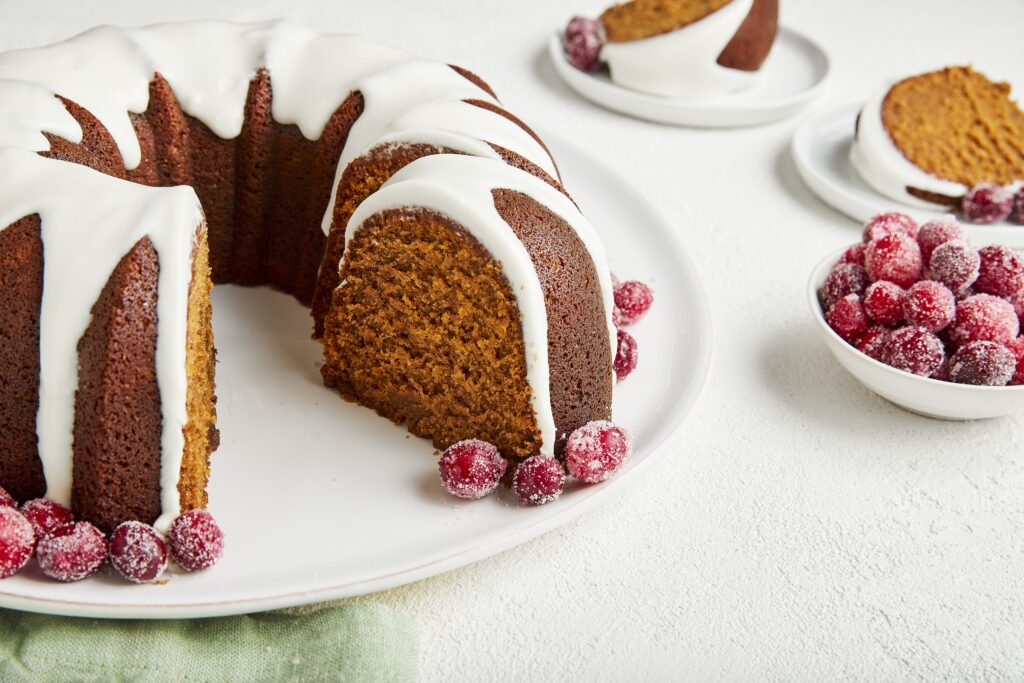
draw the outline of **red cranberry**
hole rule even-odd
[[[38,540],[59,528],[74,522],[74,516],[70,509],[54,501],[44,498],[37,498],[25,502],[20,509],[22,513],[32,525]]]
[[[14,574],[22,568],[30,559],[35,542],[35,535],[31,523],[14,507],[5,506],[0,508],[0,579],[6,578]]]
[[[224,546],[224,535],[211,514],[206,509],[194,509],[184,513],[172,522],[167,534],[167,542],[171,558],[187,571],[196,571],[212,566],[222,557]]]
[[[1016,192],[1012,209],[1009,218],[1010,221],[1017,224],[1024,224],[1024,185],[1021,185]]]
[[[621,312],[617,306],[613,304],[612,311],[612,320],[613,324],[617,329],[623,325],[623,320]]]
[[[588,423],[572,432],[566,442],[564,455],[566,465],[571,475],[585,483],[597,483],[603,481],[613,474],[631,453],[630,439],[626,431],[608,421],[596,420]]]
[[[891,234],[902,234],[914,239],[918,237],[918,227],[914,219],[903,213],[893,211],[879,214],[871,218],[865,225],[862,236],[864,244]]]
[[[922,271],[922,260],[920,248],[916,241],[905,235],[896,233],[884,236],[869,243],[865,252],[865,267],[871,280],[889,280],[902,287],[907,288],[920,278]]]
[[[823,307],[827,310],[837,301],[850,294],[863,295],[869,282],[865,269],[860,265],[845,263],[838,263],[830,272],[826,278],[820,293]]]
[[[983,293],[1001,297],[1009,297],[1024,288],[1024,259],[1013,250],[1001,245],[991,245],[981,248],[978,252],[980,259],[979,274],[974,286],[977,291]]]
[[[849,294],[835,303],[826,313],[825,318],[830,327],[846,341],[853,342],[867,327],[867,319],[863,305],[856,294]]]
[[[896,369],[925,377],[929,377],[939,369],[944,359],[944,347],[941,341],[936,335],[921,327],[909,326],[892,331],[885,353],[885,362]]]
[[[981,261],[978,252],[965,241],[960,239],[954,239],[943,243],[933,250],[929,264],[929,273],[932,278],[941,282],[954,292],[964,291],[974,283],[978,276]]]
[[[89,522],[79,521],[59,528],[39,540],[36,552],[36,559],[43,573],[49,577],[62,582],[69,582],[81,580],[95,573],[106,560],[108,553],[108,546],[103,534]]]
[[[962,300],[958,303],[953,324],[948,328],[951,341],[958,346],[975,341],[991,341],[1004,344],[1019,335],[1020,325],[1012,305],[1004,299],[986,294],[978,294]]]
[[[570,63],[577,68],[586,71],[596,70],[599,64],[599,58],[602,42],[599,23],[593,19],[577,16],[572,19],[567,26],[563,36],[563,48]]]
[[[631,374],[637,365],[638,355],[637,344],[633,337],[625,331],[621,329],[617,331],[617,351],[613,366],[617,379],[621,381]]]
[[[956,301],[953,293],[941,283],[933,281],[921,281],[916,283],[908,290],[904,305],[904,317],[908,324],[922,327],[931,332],[937,332],[948,326],[954,318]]]
[[[857,342],[856,346],[858,350],[872,358],[879,361],[884,362],[885,353],[892,331],[888,328],[880,325],[876,325],[868,328],[860,337]]]
[[[903,306],[907,291],[892,282],[881,280],[870,285],[865,292],[863,303],[867,316],[873,321],[882,325],[895,326],[903,320]]]
[[[922,225],[918,234],[918,242],[921,250],[924,263],[929,263],[932,254],[939,245],[952,240],[961,239],[966,239],[962,228],[954,216],[948,215],[928,221]]]
[[[1015,294],[1010,298],[1010,302],[1013,307],[1016,314],[1021,322],[1022,326],[1024,326],[1024,289]]]
[[[961,205],[961,210],[965,218],[972,222],[982,224],[990,224],[1005,220],[1010,215],[1014,201],[1014,190],[1010,187],[989,183],[983,183],[971,188],[963,198]]]
[[[494,445],[478,439],[471,439],[457,442],[444,451],[438,462],[441,481],[445,490],[452,495],[464,499],[475,500],[487,495],[496,488],[507,468],[508,462],[503,459]]]
[[[1013,353],[1016,359],[1015,371],[1011,383],[1017,385],[1024,384],[1024,337],[1017,337],[1006,344],[1007,348]]]
[[[127,521],[120,524],[111,535],[109,549],[111,563],[120,574],[129,581],[140,583],[152,581],[159,577],[166,567],[168,558],[166,544],[160,535],[150,526],[138,521]]]
[[[950,380],[956,383],[989,386],[1005,386],[1012,379],[1017,363],[1016,357],[1012,351],[1003,345],[987,341],[975,341],[967,344],[958,349],[951,359],[949,372]]]
[[[564,486],[565,474],[563,467],[556,459],[539,454],[531,456],[519,465],[514,478],[514,489],[520,501],[525,504],[534,505],[541,505],[554,501],[561,495]]]
[[[12,507],[17,508],[17,501],[2,487],[0,487],[0,507]]]
[[[840,263],[848,263],[864,267],[864,260],[865,244],[854,244],[845,251],[840,260]]]
[[[638,321],[647,313],[653,302],[653,294],[649,287],[642,282],[631,280],[623,283],[614,290],[614,299],[615,305],[619,310],[623,326],[628,326]]]

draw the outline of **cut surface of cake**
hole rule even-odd
[[[210,454],[217,448],[213,342],[209,293],[213,282],[274,286],[312,308],[313,335],[325,345],[324,380],[344,397],[369,406],[443,448],[463,438],[491,438],[508,458],[558,453],[568,433],[589,421],[610,418],[615,334],[611,319],[611,279],[599,239],[561,186],[557,167],[540,138],[500,104],[488,85],[466,70],[417,58],[357,36],[321,34],[285,21],[254,24],[194,22],[133,29],[103,26],[56,45],[0,54],[0,277],[6,296],[0,307],[0,484],[21,501],[45,495],[73,507],[78,515],[106,531],[131,518],[165,528],[179,512],[205,506]]]

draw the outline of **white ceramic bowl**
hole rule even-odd
[[[828,326],[818,300],[818,292],[829,272],[842,256],[845,247],[829,255],[815,267],[808,282],[807,297],[815,322],[826,344],[837,360],[860,382],[879,395],[907,410],[930,417],[951,420],[964,420],[993,418],[1024,412],[1024,385],[1003,387],[988,387],[957,384],[918,376],[895,369],[868,356],[849,344]]]

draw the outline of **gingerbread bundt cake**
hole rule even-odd
[[[210,284],[272,285],[312,308],[314,336],[324,342],[324,380],[344,397],[368,406],[442,447],[463,438],[489,438],[510,458],[558,452],[567,434],[588,421],[610,417],[614,334],[610,277],[599,239],[560,185],[557,167],[539,137],[501,106],[486,82],[457,67],[425,61],[356,36],[319,34],[287,22],[252,24],[197,22],[133,29],[102,27],[55,45],[0,54],[0,352],[0,484],[21,501],[45,494],[107,531],[126,518],[166,526],[180,511],[205,506],[210,454],[217,448]]]

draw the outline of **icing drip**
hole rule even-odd
[[[49,133],[76,143],[81,141],[83,133],[81,127],[60,101],[47,89],[33,84],[0,79],[0,147],[17,147],[34,151],[50,151],[50,145],[43,132]]]

